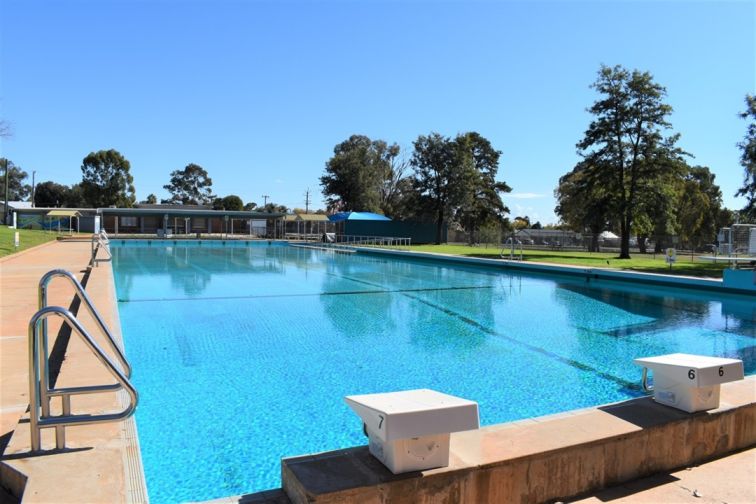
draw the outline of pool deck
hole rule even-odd
[[[106,322],[119,339],[120,333],[111,266],[109,262],[88,270],[90,247],[89,242],[52,242],[0,260],[0,446],[3,455],[0,479],[6,493],[0,490],[0,499],[23,492],[23,502],[145,502],[146,498],[133,419],[126,422],[66,428],[68,450],[61,452],[50,450],[30,457],[28,420],[24,418],[28,405],[27,342],[28,321],[37,309],[37,284],[41,275],[54,268],[65,268],[86,281],[86,288]],[[585,495],[578,502],[744,502],[756,502],[756,447],[686,470],[675,472],[664,470],[661,474]],[[590,442],[604,436],[625,436],[644,428],[615,415],[595,408],[489,427],[456,435],[453,453],[457,463],[468,464],[511,457],[513,444],[532,452],[547,441],[536,431],[551,428],[551,441],[560,444],[578,439]],[[58,385],[69,386],[112,382],[109,375],[75,336],[69,342],[58,380]],[[723,386],[723,407],[756,405],[756,379],[752,377],[743,382]],[[119,410],[123,399],[112,395],[74,398],[73,411],[101,412]],[[288,497],[280,490],[220,500],[216,502],[288,502]],[[71,305],[73,290],[63,281],[52,283],[50,304]],[[49,450],[54,446],[52,431],[46,428],[42,445]],[[50,319],[51,348],[61,324]],[[77,313],[85,327],[95,327],[84,309]],[[303,469],[313,457],[296,457],[302,462]],[[364,447],[351,449],[355,453],[365,452]],[[471,445],[474,438],[487,441]],[[372,464],[370,458],[356,462]],[[697,490],[701,497],[692,497],[693,490]],[[103,343],[94,330],[93,336]],[[429,472],[443,473],[443,469]]]
[[[123,422],[66,428],[66,451],[54,451],[54,429],[44,429],[42,434],[43,453],[30,455],[28,416],[28,388],[27,333],[29,320],[37,309],[37,285],[41,276],[51,269],[62,268],[71,272],[81,281],[117,340],[121,337],[110,263],[102,263],[99,267],[89,269],[90,242],[50,242],[34,249],[4,258],[0,263],[0,281],[3,289],[0,298],[0,357],[2,385],[0,401],[0,427],[4,442],[0,480],[10,494],[17,495],[23,490],[23,502],[146,502],[143,480],[133,419]],[[61,322],[51,317],[49,321],[50,348],[56,353],[55,344],[67,347],[57,380],[58,386],[75,386],[114,383],[109,374],[74,334],[65,345],[66,333],[59,333]],[[118,411],[123,408],[123,397],[111,394],[77,396],[72,399],[72,412],[98,413]],[[72,308],[73,289],[67,282],[58,280],[50,284],[49,303]],[[76,315],[102,348],[108,347],[83,307]],[[60,407],[58,400],[52,400],[53,413]]]

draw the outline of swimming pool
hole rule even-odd
[[[345,395],[428,387],[479,402],[481,423],[486,425],[612,402],[639,395],[640,369],[632,363],[632,358],[679,351],[742,358],[748,375],[756,372],[754,300],[739,296],[593,281],[564,276],[513,273],[493,268],[369,254],[337,254],[287,246],[283,243],[127,241],[111,241],[121,326],[141,401],[136,416],[149,495],[153,502],[197,501],[280,487],[280,458],[365,444],[360,421],[342,401]]]

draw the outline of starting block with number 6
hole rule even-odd
[[[744,379],[743,361],[735,359],[677,353],[662,356],[634,359],[635,363],[643,367],[643,385],[645,390],[654,392],[654,401],[688,412],[704,411],[719,408],[720,384]],[[649,369],[653,372],[653,387],[647,386],[647,373]]]

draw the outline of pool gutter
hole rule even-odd
[[[449,467],[394,475],[372,456],[365,446],[307,456],[288,458],[282,461],[283,490],[294,504],[365,502],[399,503],[410,502],[473,502],[477,504],[507,502],[546,502],[565,499],[653,474],[691,466],[756,445],[756,377],[749,377],[742,381],[723,384],[719,409],[691,414],[655,403],[651,396],[598,407],[485,427],[474,431],[452,433]]]
[[[404,251],[362,247],[356,247],[359,253],[386,255],[397,257],[422,258],[442,262],[449,262],[476,265],[482,265],[520,272],[557,274],[590,279],[647,284],[670,287],[679,287],[723,293],[738,294],[756,294],[756,273],[748,270],[732,270],[754,276],[753,288],[746,282],[741,281],[728,284],[719,279],[658,274],[654,273],[636,272],[599,268],[588,268],[579,266],[563,265],[558,265],[546,263],[517,261],[504,259],[492,259],[468,257],[428,252]]]

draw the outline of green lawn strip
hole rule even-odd
[[[722,270],[726,268],[728,264],[720,263],[715,264],[695,258],[692,261],[690,256],[678,255],[676,263],[670,269],[663,254],[633,254],[631,259],[618,259],[616,253],[593,253],[578,251],[555,251],[531,250],[523,249],[523,260],[528,261],[612,269],[699,277],[722,278]],[[501,249],[496,247],[456,245],[420,245],[411,247],[413,251],[439,253],[472,257],[491,258],[499,258]],[[505,249],[505,258],[508,257],[509,249]],[[519,249],[515,254],[519,259]]]
[[[0,257],[6,256],[56,239],[58,234],[41,230],[12,229],[6,226],[0,226]],[[14,247],[14,235],[17,230],[19,233],[19,248]]]

